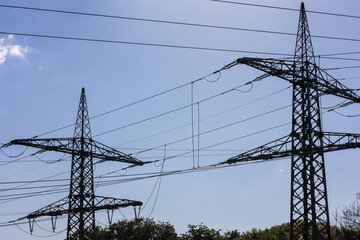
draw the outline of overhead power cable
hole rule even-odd
[[[326,71],[332,70],[336,70],[347,69],[360,68],[360,66],[344,66],[342,67],[329,68],[323,69]]]
[[[97,137],[116,131],[141,123],[160,117],[165,115],[179,111],[190,107],[198,103],[191,103],[168,111],[137,121],[123,126],[119,127],[100,133],[93,136],[94,138]],[[197,102],[199,103],[204,102],[231,92],[234,91],[239,88],[247,85],[253,82],[258,81],[257,77],[256,79],[255,79],[251,81],[240,85],[225,91],[211,96],[206,98],[199,101]]]
[[[228,140],[227,140],[217,143],[207,146],[198,149],[201,150],[210,148],[221,145],[238,140],[252,136],[265,132],[279,128],[290,124],[292,122],[289,122],[265,129],[252,133],[241,136]],[[175,155],[170,156],[165,158],[164,160],[167,160],[184,156],[192,153],[192,149],[191,151]],[[158,159],[156,160],[145,163],[147,164],[161,161],[164,159]],[[124,169],[126,169],[125,167]]]
[[[229,112],[246,106],[264,99],[282,92],[290,88],[292,86],[287,86],[289,87],[284,88],[261,97],[251,101],[244,103],[240,105],[221,112],[204,118],[200,119],[200,121],[204,121]],[[191,125],[193,123],[188,123],[183,125],[167,130],[157,133],[151,135],[126,142],[116,145],[115,147],[121,146],[136,142],[147,139],[177,130]],[[122,147],[118,149],[129,150],[144,150],[144,149],[124,148]],[[174,149],[167,149],[170,151],[174,151]],[[159,150],[163,151],[161,150],[163,149],[158,149]],[[211,150],[206,150],[209,151],[213,151]],[[236,150],[234,151],[238,151],[240,150]],[[155,150],[157,150],[156,149],[152,149]],[[187,151],[189,150],[184,150]]]
[[[101,39],[91,38],[75,37],[55,35],[51,35],[37,34],[28,33],[10,32],[0,31],[0,34],[13,35],[31,37],[47,38],[67,40],[85,41],[92,42],[110,43],[117,44],[137,45],[157,47],[174,48],[182,49],[199,50],[212,51],[225,52],[240,53],[255,54],[268,55],[289,56],[293,56],[290,54],[280,53],[268,52],[256,51],[252,51],[232,49],[217,48],[203,47],[192,46],[180,45],[162,44],[156,43],[138,42],[128,41],[113,40]]]
[[[252,54],[266,55],[279,56],[284,56],[293,57],[293,54],[256,51],[243,50],[233,49],[217,48],[205,47],[191,46],[181,45],[163,44],[155,43],[137,42],[129,41],[111,40],[91,38],[75,37],[55,35],[51,35],[37,34],[28,33],[10,32],[0,31],[0,34],[21,36],[32,37],[46,38],[55,39],[69,40],[82,41],[104,43],[121,44],[146,46],[157,47],[172,48],[194,50],[212,51],[223,52],[239,53]],[[314,37],[320,37],[329,39],[344,40],[360,42],[360,39],[346,38],[331,37],[323,36],[319,36],[311,35]],[[340,60],[345,60],[360,61],[360,59],[338,58],[326,56],[322,58]],[[64,127],[60,129],[62,129],[73,125],[69,125]]]
[[[11,194],[3,196],[0,197],[0,204],[2,204],[11,201],[24,198],[41,196],[51,194],[55,194],[62,193],[67,191],[67,189],[61,187],[59,188],[46,190],[27,193],[21,194]],[[210,148],[237,140],[245,138],[262,133],[268,131],[284,126],[289,124],[290,123],[286,123],[277,126],[265,129],[252,133],[221,142],[200,148],[199,150],[207,149]],[[183,156],[185,156],[192,153],[192,150],[187,152],[176,155],[168,156],[170,157],[165,157],[161,159],[163,161]],[[22,187],[31,183],[38,182],[43,182],[44,179],[43,179],[41,180],[30,181],[17,187]],[[99,186],[103,186],[103,182],[99,184]],[[155,161],[150,161],[153,162],[157,162],[160,160],[153,160]],[[101,176],[106,175],[111,173],[115,171],[112,171],[112,172],[105,174]],[[54,176],[61,175],[62,174],[58,174]],[[64,186],[60,184],[59,184],[59,186]],[[49,177],[45,178],[46,179],[51,177]],[[12,189],[17,188],[13,187]]]
[[[280,10],[293,11],[299,12],[300,10],[295,8],[283,7],[276,6],[270,5],[258,4],[242,2],[235,1],[221,0],[209,0],[215,2],[232,4],[249,6],[256,7],[267,8]],[[334,13],[319,11],[310,10],[306,10],[307,13],[310,13],[319,14],[332,16],[343,17],[351,18],[360,19],[360,16],[346,14],[338,13]]]
[[[96,115],[92,117],[90,117],[90,119],[94,119],[120,110],[146,101],[163,95],[176,90],[182,88],[191,84],[202,80],[206,80],[206,78],[216,73],[212,73],[205,76],[178,86],[172,88],[153,95],[149,96],[128,104],[121,106],[105,112]],[[45,132],[33,137],[38,137],[52,133],[75,125],[75,123],[72,123],[56,129]]]
[[[68,14],[86,16],[107,18],[129,20],[147,22],[167,24],[189,26],[194,27],[198,27],[218,29],[229,30],[244,31],[261,33],[276,34],[281,35],[296,36],[297,34],[295,33],[276,31],[256,29],[244,28],[224,26],[203,24],[197,23],[182,22],[174,21],[153,19],[143,18],[129,17],[123,16],[102,14],[82,12],[76,11],[70,11],[53,9],[37,8],[21,6],[7,5],[1,4],[0,7],[9,8],[21,9],[26,10],[31,10],[47,12]],[[316,35],[312,35],[313,38],[318,38],[338,40],[353,41],[360,41],[357,39],[348,38],[340,37],[324,36]],[[300,11],[297,8],[296,11]],[[312,11],[307,11],[310,12]]]
[[[196,137],[210,133],[226,128],[232,126],[261,117],[287,108],[291,106],[292,105],[287,105],[279,108],[268,111],[254,116],[239,120],[235,122],[230,123],[226,125],[225,125],[212,129],[202,132],[196,135],[194,135],[194,137]],[[164,144],[167,146],[187,140],[191,139],[193,136],[189,136],[184,138],[176,140],[172,142]],[[133,155],[136,154],[136,155],[156,149],[164,145],[163,143],[162,145],[151,148],[134,153],[132,153]],[[189,153],[193,153],[197,151],[193,149],[188,152]]]
[[[347,55],[360,54],[360,52],[358,51],[355,51],[351,52],[343,52],[337,53],[325,54],[316,56],[316,57],[331,56],[343,55]]]

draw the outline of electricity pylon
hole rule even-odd
[[[323,132],[321,126],[321,115],[319,97],[326,94],[334,95],[348,100],[343,106],[354,103],[360,103],[360,97],[355,92],[339,82],[316,65],[304,4],[302,2],[300,13],[294,58],[293,60],[284,60],[253,58],[240,58],[224,67],[220,71],[230,68],[239,64],[244,64],[265,72],[264,76],[276,76],[290,82],[293,86],[292,123],[292,131],[289,135],[266,144],[231,158],[222,163],[227,164],[249,161],[260,161],[291,156],[291,220],[290,239],[316,240],[321,239],[331,239],[324,159],[324,152],[334,151],[351,148],[360,147],[360,134]]]
[[[32,213],[21,219],[29,219],[30,231],[33,232],[31,220],[41,216],[51,216],[54,229],[56,216],[68,214],[67,235],[67,240],[81,240],[88,239],[95,240],[95,212],[99,210],[113,210],[121,207],[134,206],[141,206],[142,202],[124,199],[111,198],[109,197],[95,196],[94,191],[93,168],[93,157],[101,160],[98,162],[107,161],[115,161],[127,163],[135,165],[143,165],[143,162],[131,156],[93,140],[91,134],[89,117],[87,107],[85,92],[83,87],[81,94],[73,138],[49,138],[39,139],[35,138],[27,139],[16,139],[5,145],[4,147],[12,145],[23,145],[38,148],[42,151],[53,151],[67,153],[72,155],[70,190],[68,197],[47,206]]]

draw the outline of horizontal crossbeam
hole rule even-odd
[[[244,57],[238,59],[218,70],[218,72],[224,70],[228,69],[240,64],[248,65],[249,66],[262,71],[272,76],[276,76],[289,82],[293,84],[295,79],[302,79],[302,69],[298,69],[294,67],[295,62],[291,60],[268,59]],[[308,62],[307,65],[314,65],[310,67],[315,69],[315,71],[309,73],[310,75],[308,80],[314,84],[309,86],[312,88],[317,88],[321,95],[327,94],[328,95],[333,95],[350,100],[352,102],[360,103],[360,96],[356,94],[356,92],[350,89],[320,68],[312,63]],[[298,84],[302,84],[302,82],[298,82]]]
[[[108,210],[122,208],[131,206],[135,207],[138,206],[142,206],[142,202],[133,200],[113,198],[100,196],[95,196],[95,205],[93,209],[87,208],[76,208],[71,210],[72,213],[83,212],[88,212],[91,210],[96,211],[110,209]],[[69,202],[69,198],[64,198],[60,200],[38,210],[33,212],[22,218],[18,219],[19,220],[28,219],[32,219],[44,216],[58,216],[66,214],[70,212],[68,208]]]
[[[115,161],[133,164],[136,165],[143,165],[143,162],[129,155],[110,147],[100,143],[90,138],[83,138],[85,139],[77,138],[44,138],[42,139],[33,138],[29,139],[19,139],[13,140],[9,143],[2,146],[3,147],[7,147],[11,145],[20,145],[33,147],[42,149],[44,151],[53,151],[66,153],[70,154],[77,155],[83,154],[83,156],[90,156],[90,155],[94,158],[100,159],[100,162],[109,161]],[[81,143],[82,140],[84,143],[91,146],[89,150],[87,149],[82,151],[74,147],[74,146]]]
[[[287,157],[294,155],[309,155],[318,153],[322,153],[340,150],[355,148],[360,148],[360,134],[348,133],[324,132],[322,133],[323,143],[323,147],[314,148],[305,150],[292,150],[292,142],[291,135],[280,138],[276,140],[263,145],[235,156],[219,164],[231,164],[241,162],[255,161],[259,160],[264,161],[271,159],[277,159]],[[321,134],[318,132],[314,132],[314,134]]]

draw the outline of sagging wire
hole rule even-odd
[[[52,161],[48,161],[41,159],[38,155],[37,157],[38,152],[32,155],[34,156],[39,160],[42,162],[49,164],[51,164],[59,162],[63,160],[64,160],[64,158],[66,155],[66,153],[60,158],[57,160]]]
[[[265,129],[252,133],[238,137],[225,141],[200,148],[199,150],[207,149],[210,148],[227,143],[244,138],[268,131],[285,126],[291,124],[291,122],[287,122],[270,128]],[[187,154],[191,154],[191,151],[190,151],[179,154],[170,156],[165,158],[164,160],[168,160],[176,158],[181,157]],[[162,161],[162,159],[157,159],[159,160],[155,160],[146,162],[143,163],[146,164],[153,163]],[[290,105],[286,106],[287,107],[292,105]],[[284,108],[286,108],[285,107],[281,107]]]
[[[10,158],[17,158],[24,154],[27,150],[29,147],[26,147],[20,154],[12,156],[5,153],[2,149],[6,144],[4,144],[4,145],[0,147],[0,151],[6,156]]]
[[[162,164],[161,168],[160,177],[159,175],[160,181],[159,179],[159,184],[156,195],[154,204],[149,215],[148,216],[149,219],[152,214],[156,205],[158,198],[160,190],[162,179],[163,172],[166,159],[166,144],[164,147],[164,155]]]
[[[359,117],[360,115],[360,114],[350,115],[343,114],[339,112],[338,113],[335,109],[333,110],[332,111],[341,116],[346,117]]]
[[[234,89],[242,93],[246,93],[250,92],[253,88],[253,83],[252,82],[248,83],[250,84],[250,89],[249,90],[243,91],[239,89]]]
[[[221,96],[230,92],[234,91],[240,87],[250,84],[254,82],[259,81],[271,75],[268,74],[264,74],[258,77],[253,80],[241,85],[230,89],[212,96],[206,98],[199,101],[198,103],[204,102],[219,96]],[[142,153],[150,151],[159,147],[153,147],[151,148],[150,148],[137,152],[137,155],[134,157],[137,157],[139,153]],[[194,104],[192,103],[193,104],[189,104],[184,107],[181,107],[181,109],[185,108],[186,107],[193,107]],[[191,139],[194,137],[190,136],[189,139]],[[192,127],[193,125],[193,121],[192,121],[191,125],[192,123]],[[194,167],[196,166],[193,163]],[[194,151],[194,146],[193,149]],[[136,153],[131,153],[134,154]]]
[[[66,228],[63,230],[54,234],[45,236],[37,235],[33,234],[32,232],[30,233],[23,229],[14,221],[15,222],[13,222],[15,226],[16,226],[22,231],[27,234],[37,237],[46,238],[52,237],[58,235],[67,230]]]
[[[213,115],[201,119],[201,121],[204,121],[218,116],[229,112],[240,108],[245,106],[256,102],[261,100],[279,93],[284,91],[290,88],[292,86],[288,86],[288,87],[282,89],[275,92],[269,94],[260,98],[258,98],[254,100],[240,105]],[[169,130],[163,131],[159,133],[154,134],[144,137],[133,140],[128,142],[122,143],[116,146],[121,146],[136,142],[153,137],[176,130],[186,127],[191,125],[191,121],[190,123],[185,124],[178,127],[173,128]],[[139,150],[145,150],[143,149],[136,149]]]
[[[151,198],[154,193],[155,190],[158,185],[159,181],[161,184],[161,176],[163,172],[165,162],[166,158],[166,145],[164,145],[164,153],[163,162],[157,167],[161,167],[160,172],[153,188],[150,194],[150,195],[142,208],[139,213],[140,215],[146,207],[149,202]],[[159,189],[160,187],[160,183],[158,188],[157,195],[158,196]],[[160,161],[153,161],[154,164],[157,164],[155,163]],[[157,196],[156,198],[154,205],[156,204]],[[152,213],[154,206],[153,207],[151,213]],[[151,214],[148,216],[150,217]]]
[[[34,221],[37,226],[41,229],[46,232],[53,233],[54,233],[54,229],[53,231],[50,231],[40,226],[37,222],[38,221]]]
[[[221,72],[213,72],[215,73],[213,74],[218,73],[218,75],[217,79],[213,80],[210,80],[205,77],[200,80],[204,80],[211,83],[217,82],[221,77]]]
[[[194,83],[200,81],[200,80],[204,80],[208,82],[213,83],[217,82],[221,77],[221,71],[218,71],[213,73],[214,74],[218,74],[218,77],[214,80],[210,80],[205,77],[198,79],[195,81],[191,82],[191,113],[192,137],[192,141],[193,159],[193,168],[195,168],[195,148],[194,131]],[[197,104],[199,104],[198,102]]]

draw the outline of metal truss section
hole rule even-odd
[[[315,67],[315,59],[304,5],[302,2],[300,13],[293,68],[295,73],[293,77],[293,103],[292,126],[292,147],[293,151],[306,152],[324,148],[323,142],[321,124],[321,117],[319,95],[319,91],[323,88],[327,89],[333,86],[328,82],[320,83],[317,68]],[[324,158],[323,151],[318,153],[312,153],[308,155],[303,155],[293,154],[291,168],[291,207],[290,230],[290,239],[302,239],[307,240],[326,239],[330,239],[330,224],[327,193]],[[324,90],[330,93],[343,91],[336,91]]]
[[[113,161],[122,162],[137,165],[143,165],[143,162],[129,155],[108,146],[98,142],[90,138],[86,138],[82,139],[73,137],[75,138],[43,138],[39,139],[35,138],[27,139],[16,139],[5,145],[2,147],[6,147],[12,145],[20,145],[39,148],[45,151],[53,151],[71,154],[78,155],[81,153],[85,156],[91,155],[95,158],[101,160],[98,162]],[[80,146],[82,140],[84,144],[91,146],[91,148],[82,150],[77,147],[76,148],[73,146]]]
[[[322,136],[323,140],[323,147],[315,147],[304,151],[304,149],[296,150],[292,150],[292,142],[291,135],[286,136],[270,142],[248,151],[247,151],[218,164],[233,164],[242,162],[255,161],[267,161],[267,160],[283,158],[293,156],[291,155],[308,156],[314,154],[318,154],[347,149],[360,148],[360,134],[350,133],[324,132],[321,135],[318,131],[314,133]]]
[[[220,71],[228,69],[240,64],[246,65],[264,72],[271,76],[275,76],[284,79],[292,84],[299,79],[303,77],[300,67],[294,69],[294,65],[297,63],[292,60],[285,60],[273,59],[269,58],[267,59],[243,57],[245,58],[240,58],[233,62],[223,67]],[[313,63],[307,62],[307,69],[311,69],[306,77],[308,81],[308,87],[318,90],[320,95],[333,95],[350,100],[353,102],[360,103],[360,97],[354,90],[350,89],[320,68]]]
[[[92,146],[90,141],[84,141],[91,138],[91,134],[89,117],[87,107],[85,93],[84,89],[82,89],[78,111],[74,133],[74,138],[79,140],[73,142],[71,149],[78,152],[80,154],[72,154],[72,160],[69,197],[68,213],[67,240],[82,240],[87,238],[91,239],[95,239],[95,212],[94,208],[95,204],[94,186],[93,177],[93,163]],[[83,209],[87,209],[87,211],[83,211]]]
[[[113,198],[109,197],[97,196],[95,198],[95,204],[92,210],[96,211],[101,210],[108,210],[122,208],[131,206],[135,207],[142,206],[142,202],[133,200]],[[29,219],[33,219],[38,217],[47,216],[59,216],[64,215],[69,213],[68,205],[69,203],[69,198],[64,198],[60,200],[38,210],[33,212],[22,218],[17,220]],[[86,208],[82,209],[72,209],[73,212],[86,212],[92,209]]]
[[[251,161],[255,161],[259,160],[264,161],[276,158],[281,158],[291,156],[292,152],[291,145],[291,138],[290,136],[286,136],[276,140],[263,145],[233,157],[224,162],[219,163],[224,164],[228,163],[229,164],[243,162]]]

